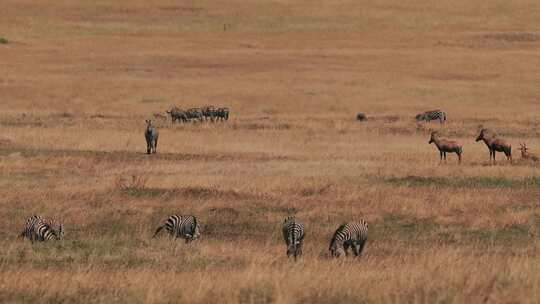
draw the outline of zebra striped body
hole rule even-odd
[[[360,256],[367,240],[368,234],[368,225],[365,221],[361,220],[358,222],[352,222],[341,225],[336,231],[331,241],[329,249],[332,256],[337,257],[341,256],[343,252],[348,256],[348,250],[351,246],[353,248],[353,252],[356,256]]]
[[[156,127],[152,124],[151,120],[146,120],[147,126],[147,127],[145,131],[145,137],[147,145],[147,154],[156,153],[157,151],[157,145],[158,141],[159,133]]]
[[[223,121],[223,120],[227,121],[229,117],[229,109],[226,107],[221,107],[223,108],[218,108],[216,111],[216,119],[219,120]]]
[[[441,124],[445,122],[446,120],[446,114],[444,111],[440,110],[432,110],[434,111],[429,111],[419,114],[415,117],[417,121],[426,121],[428,122],[434,120],[438,120]]]
[[[64,229],[63,224],[53,219],[47,219],[40,217],[42,216],[34,215],[27,219],[25,226],[19,237],[28,238],[33,241],[35,239],[39,239],[40,234],[42,236],[42,240],[48,239],[44,237],[51,234],[52,233],[39,234],[39,229],[43,230],[43,232],[50,230],[54,235],[57,239],[63,239],[64,235]],[[46,225],[49,229],[42,228]]]
[[[196,217],[191,215],[171,215],[166,221],[163,225],[158,227],[153,236],[155,238],[164,227],[171,237],[181,237],[185,239],[186,243],[197,239],[201,236],[201,231],[200,226]]]
[[[295,259],[302,254],[302,249],[303,241],[305,234],[304,229],[304,225],[294,217],[286,217],[283,223],[282,228],[283,237],[287,247],[287,256],[293,255]]]
[[[203,111],[201,108],[192,108],[190,109],[189,109],[185,112],[187,117],[189,120],[194,119],[198,120],[202,122],[204,118]]]
[[[40,241],[57,240],[61,239],[60,238],[57,234],[55,230],[49,225],[43,222],[39,222],[35,227],[34,232],[34,237],[30,239],[32,239]]]
[[[173,123],[178,120],[179,121],[183,122],[187,122],[188,120],[186,113],[182,110],[176,107],[174,107],[169,111],[165,111],[169,114],[170,114],[172,122]]]
[[[204,118],[206,121],[209,117],[212,122],[213,122],[216,115],[216,111],[215,107],[210,105],[211,106],[206,106],[202,108],[202,113],[204,117]]]

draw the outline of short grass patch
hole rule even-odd
[[[469,177],[440,177],[418,176],[407,176],[405,177],[395,177],[386,179],[385,182],[391,185],[414,187],[424,187],[447,188],[521,188],[540,187],[540,178],[535,176],[521,179],[513,179],[502,177],[491,177],[487,176]]]

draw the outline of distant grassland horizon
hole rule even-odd
[[[415,0],[399,1],[205,1],[54,1],[2,1],[0,24],[2,71],[0,78],[0,238],[0,302],[17,303],[538,303],[540,298],[540,201],[539,162],[520,159],[519,143],[526,142],[531,152],[540,153],[539,70],[540,4],[535,1],[429,2]],[[371,228],[362,258],[330,259],[328,249],[331,235],[341,223],[365,218]],[[156,228],[173,213],[197,215],[204,227],[200,242],[189,245],[163,237],[151,239]],[[65,240],[35,244],[17,238],[27,218],[34,214],[62,219],[66,229]],[[174,105],[185,108],[207,105],[228,106],[232,111],[228,122],[172,124],[169,118],[158,117]],[[285,216],[295,214],[306,226],[303,254],[297,263],[287,259],[280,228]],[[485,144],[474,140],[482,128],[491,128],[514,147],[512,164],[499,153],[496,166],[491,164]],[[463,145],[463,162],[459,166],[453,154],[441,165],[436,147],[428,144],[432,130]],[[144,120],[152,118],[160,133],[157,154],[145,155]],[[446,124],[415,122],[415,114],[440,108],[449,115]],[[357,112],[367,113],[368,121],[356,121]]]

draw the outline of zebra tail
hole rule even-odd
[[[162,226],[158,227],[154,234],[152,238],[155,238],[158,234],[164,227],[165,226]]]
[[[194,222],[194,230],[192,236],[192,238],[194,238],[196,234],[198,225],[197,217],[195,216],[193,216]],[[200,234],[200,231],[199,232]]]

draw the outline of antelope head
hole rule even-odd
[[[431,134],[431,135],[430,139],[428,143],[430,144],[434,142],[435,142],[435,141],[439,136],[437,131],[433,131]]]
[[[487,129],[483,129],[479,132],[481,133],[477,136],[476,141],[477,142],[481,140],[485,139],[485,134],[487,131]]]

